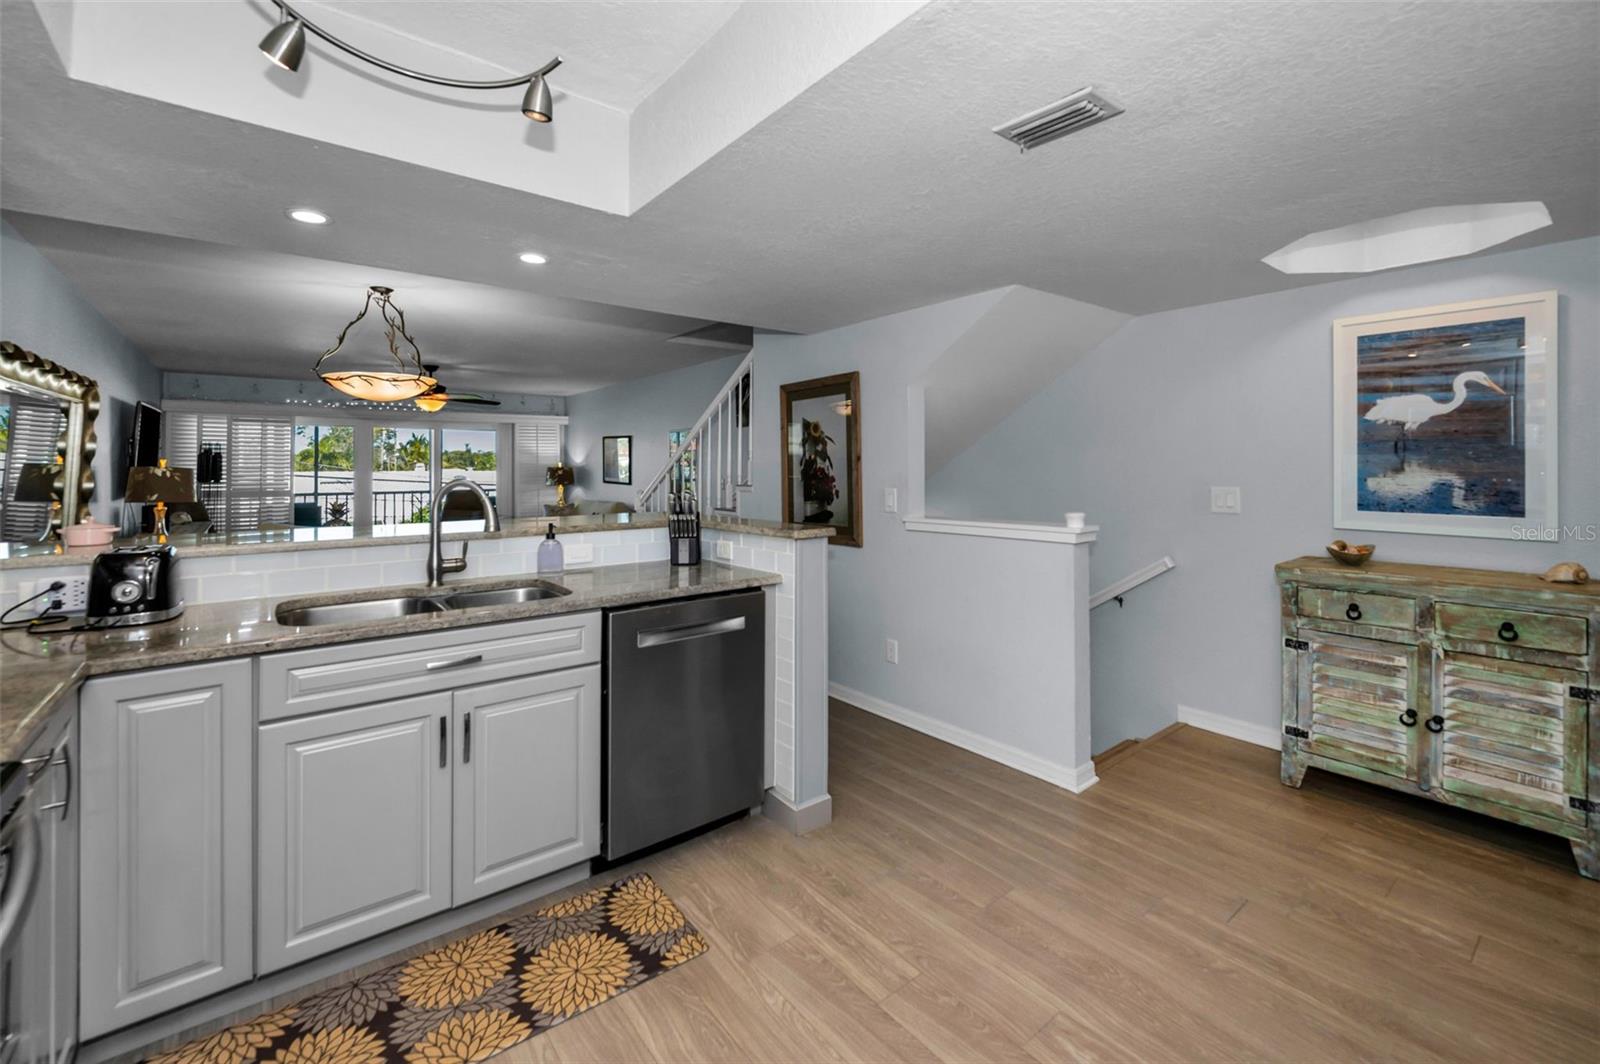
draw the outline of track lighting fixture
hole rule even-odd
[[[298,19],[285,16],[280,21],[262,40],[259,46],[262,53],[277,66],[292,72],[297,71],[304,53],[305,43],[304,24]]]
[[[306,32],[310,33],[350,56],[394,74],[430,84],[454,88],[490,90],[527,86],[520,109],[529,120],[545,123],[553,121],[553,101],[546,77],[563,63],[559,55],[528,74],[503,80],[479,81],[456,79],[427,74],[392,63],[370,54],[344,41],[305,17],[283,0],[271,0],[280,10],[280,21],[260,42],[259,48],[269,61],[286,70],[297,71],[304,54]]]

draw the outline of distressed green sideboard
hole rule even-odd
[[[1375,562],[1353,569],[1326,558],[1304,557],[1276,565],[1282,607],[1282,781],[1298,788],[1309,766],[1339,773],[1566,837],[1582,875],[1600,879],[1600,618],[1600,585],[1549,584],[1530,574]]]

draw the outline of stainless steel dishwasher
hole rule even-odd
[[[764,791],[765,669],[764,594],[758,590],[609,612],[606,623],[605,796],[603,858],[613,860],[761,803]]]

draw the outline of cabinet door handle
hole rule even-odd
[[[1359,621],[1362,617],[1362,611],[1358,603],[1352,601],[1347,607],[1345,614],[1348,619],[1352,621]]]
[[[1408,707],[1398,718],[1400,723],[1407,727],[1414,727],[1418,719],[1416,711],[1412,708]]]
[[[439,768],[448,768],[448,720],[447,716],[440,716],[439,721]]]
[[[1500,626],[1498,632],[1498,637],[1502,640],[1508,642],[1515,642],[1519,637],[1518,631],[1514,623],[1510,621],[1505,621]]]
[[[63,746],[60,751],[60,757],[51,761],[52,767],[62,767],[65,777],[65,795],[61,801],[41,805],[38,811],[60,810],[59,818],[64,820],[68,816],[73,793],[73,775],[70,756],[70,748]]]
[[[1444,727],[1444,719],[1438,715],[1434,715],[1425,722],[1426,729],[1436,734],[1442,732]]]
[[[456,668],[478,663],[484,659],[481,653],[443,661],[430,662],[425,665],[425,671],[433,671]]]
[[[463,752],[462,759],[464,764],[470,763],[471,755],[471,712],[466,712],[463,717]]]

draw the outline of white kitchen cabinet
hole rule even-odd
[[[596,665],[460,689],[453,696],[458,755],[454,769],[454,904],[458,905],[563,869],[599,853],[600,668]]]
[[[92,678],[82,688],[80,735],[81,845],[80,1032],[86,1040],[243,982],[252,977],[252,693],[250,661],[238,660]]]
[[[258,960],[264,974],[411,922],[451,907],[451,692],[443,691],[261,725],[258,742],[259,841]]]

